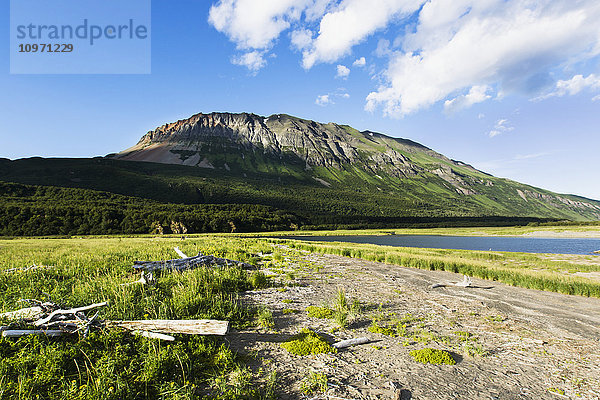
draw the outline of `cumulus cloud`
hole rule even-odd
[[[303,52],[303,67],[309,69],[319,62],[334,62],[343,56],[348,55],[354,45],[360,43],[379,29],[385,28],[391,20],[400,16],[406,16],[418,10],[424,0],[343,0],[336,9],[325,14],[320,21],[318,36],[313,40],[311,47]]]
[[[320,106],[325,106],[329,104],[334,104],[332,100],[330,99],[330,95],[328,94],[324,95],[318,95],[314,103]]]
[[[221,0],[210,8],[208,21],[219,31],[225,34],[236,44],[239,49],[267,49],[282,32],[290,27],[291,22],[298,20],[310,1],[306,0]]]
[[[504,133],[510,132],[514,130],[514,127],[513,127],[509,125],[509,121],[506,119],[501,119],[496,122],[496,123],[493,128],[488,134],[490,138],[500,135]]]
[[[347,67],[343,65],[337,65],[336,70],[336,78],[348,79],[347,78],[350,73],[350,69]]]
[[[335,104],[334,98],[341,98],[346,99],[350,97],[344,88],[338,88],[335,92],[317,96],[315,103],[316,104],[323,107],[331,104]]]
[[[567,95],[574,95],[579,93],[585,89],[597,90],[600,89],[600,77],[594,74],[591,74],[584,78],[583,75],[576,75],[568,80],[559,80],[556,85],[553,91],[537,99],[542,99],[550,97],[561,97]],[[593,100],[597,98],[594,96]]]
[[[599,101],[600,99],[600,95],[596,95],[598,96],[595,96],[590,100],[595,101]]]
[[[404,36],[402,43],[402,51],[393,52],[384,75],[386,83],[368,95],[366,109],[371,110],[381,106],[387,115],[400,116],[416,112],[468,87],[497,84],[503,95],[516,92],[531,94],[538,92],[552,82],[549,71],[572,58],[588,59],[600,53],[600,4],[595,0],[584,0],[575,2],[567,0],[508,1],[496,0],[431,0],[422,7],[415,32]]]
[[[307,48],[312,42],[312,35],[313,35],[311,31],[307,29],[301,29],[291,32],[291,40],[292,46],[296,49],[301,51]]]
[[[356,67],[363,67],[366,65],[366,61],[365,57],[360,57],[354,61],[352,65]]]
[[[446,100],[444,104],[444,110],[448,113],[452,113],[469,107],[474,104],[482,102],[492,97],[487,93],[491,88],[485,85],[479,86],[473,86],[466,95],[461,95],[450,100]]]
[[[214,0],[209,15],[209,23],[235,43],[242,55],[233,58],[234,63],[244,65],[254,72],[263,67],[276,41],[288,30],[291,47],[301,54],[303,67],[307,70],[320,63],[340,63],[342,58],[350,56],[355,46],[371,38],[378,43],[373,55],[388,61],[383,71],[371,71],[381,84],[367,96],[366,110],[382,109],[384,114],[400,117],[426,108],[438,102],[444,102],[444,108],[448,113],[493,98],[500,98],[515,93],[534,97],[550,90],[551,96],[565,96],[585,87],[595,88],[596,75],[574,77],[564,81],[564,71],[577,71],[577,65],[600,55],[600,3],[596,0],[295,0]],[[361,56],[352,65],[358,68],[363,61]],[[385,31],[386,38],[374,36]]]
[[[252,51],[232,58],[232,62],[233,64],[247,67],[249,70],[255,73],[266,65],[266,61],[262,52],[256,51]]]

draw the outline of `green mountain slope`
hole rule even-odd
[[[417,143],[372,132],[359,132],[347,126],[323,124],[282,115],[265,118],[250,114],[214,114],[198,114],[187,120],[163,126],[145,135],[135,147],[101,159],[44,159],[0,160],[0,181],[13,183],[0,185],[0,234],[26,234],[36,224],[45,227],[34,234],[109,233],[143,233],[155,229],[158,222],[168,232],[172,222],[183,222],[190,231],[247,231],[297,228],[376,227],[421,224],[455,225],[524,223],[549,219],[600,220],[600,202],[571,195],[562,195],[486,174],[463,163],[451,160]],[[69,214],[69,208],[80,211]]]
[[[452,160],[424,146],[406,139],[398,139],[370,131],[360,132],[348,126],[331,123],[323,124],[282,114],[266,117],[250,114],[213,113],[195,115],[188,119],[164,125],[148,133],[133,147],[114,156],[118,159],[155,162],[193,166],[207,169],[229,171],[237,175],[258,172],[316,182],[328,188],[373,194],[378,193],[385,197],[393,197],[409,210],[408,215],[425,210],[447,210],[451,214],[523,216],[576,219],[600,219],[600,203],[575,196],[561,195],[508,180],[496,178],[464,163]]]

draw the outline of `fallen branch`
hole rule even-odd
[[[133,334],[137,334],[149,338],[171,341],[176,339],[169,334],[176,333],[194,335],[226,335],[230,326],[228,321],[209,320],[205,319],[199,320],[150,320],[128,321],[101,321],[97,319],[99,314],[97,310],[92,317],[86,316],[84,312],[108,305],[108,301],[70,309],[62,309],[54,303],[50,302],[43,303],[37,300],[25,300],[31,304],[37,304],[33,307],[2,314],[0,316],[10,319],[25,321],[34,325],[38,329],[23,329],[15,330],[8,327],[0,327],[3,337],[19,337],[27,335],[36,335],[59,336],[63,334],[71,334],[82,331],[85,338],[92,328],[112,328],[116,327],[128,330]]]
[[[16,320],[25,319],[29,319],[33,320],[41,318],[45,313],[42,307],[38,306],[34,306],[36,307],[31,307],[25,308],[10,312],[7,312],[0,314],[0,318],[4,318],[12,321]]]
[[[189,257],[178,248],[180,247],[175,247],[174,249],[177,254],[182,258],[187,258]]]
[[[197,256],[184,258],[160,261],[134,261],[133,268],[145,270],[150,272],[160,270],[174,270],[181,271],[205,266],[220,265],[228,265],[240,266],[249,269],[254,267],[252,265],[238,261],[216,257],[199,253]]]
[[[337,342],[332,345],[334,347],[338,349],[346,348],[349,347],[357,345],[365,344],[370,342],[370,339],[366,337],[360,337],[358,338],[350,339]]]
[[[67,333],[61,330],[3,330],[2,333],[2,337],[11,338],[20,337],[30,335],[45,335],[51,337],[55,337],[60,336]]]
[[[81,318],[78,318],[78,313],[100,307],[107,306],[109,302],[104,302],[100,303],[94,304],[87,306],[64,310],[60,309],[52,312],[46,317],[38,320],[32,324],[36,326],[41,326],[46,324],[50,322],[54,317],[61,315],[74,315],[77,319],[81,320]]]
[[[229,321],[207,320],[139,320],[137,321],[105,321],[106,327],[118,327],[133,331],[144,331],[169,334],[170,333],[176,333],[196,335],[223,335],[227,334],[229,326]]]

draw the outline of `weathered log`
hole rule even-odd
[[[135,335],[139,335],[145,337],[155,339],[170,341],[174,341],[175,339],[173,336],[167,335],[160,333],[156,332],[144,331],[131,331],[131,334]]]
[[[226,335],[228,331],[229,325],[229,321],[207,320],[139,320],[135,321],[105,321],[107,327],[118,327],[129,330],[136,331],[146,331],[169,334],[170,333],[176,333],[196,335]]]
[[[45,314],[43,308],[38,306],[33,307],[24,308],[11,312],[7,312],[0,314],[0,318],[5,318],[9,320],[32,319],[37,319],[41,317]]]
[[[366,337],[360,337],[358,338],[350,339],[337,342],[332,345],[334,347],[338,349],[340,349],[352,346],[358,345],[365,344],[370,342],[370,339]]]
[[[133,269],[142,269],[146,271],[167,270],[175,270],[180,271],[198,268],[198,267],[216,265],[236,265],[245,268],[254,268],[249,264],[238,261],[215,257],[210,255],[203,255],[200,252],[197,256],[160,261],[134,261]]]
[[[52,337],[60,336],[65,334],[65,332],[58,330],[3,330],[2,333],[2,337],[11,338],[16,337],[20,337],[30,335],[44,335]]]
[[[38,320],[33,323],[36,326],[42,326],[52,321],[52,319],[59,315],[76,315],[77,313],[108,305],[108,302],[99,303],[81,307],[63,310],[62,309],[56,310],[52,312],[46,317]]]

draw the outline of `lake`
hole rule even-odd
[[[600,250],[600,239],[586,238],[546,238],[524,237],[486,237],[464,236],[420,235],[365,235],[353,236],[340,235],[336,236],[289,236],[285,238],[311,241],[363,243],[388,246],[472,250],[521,252],[534,253],[579,254],[592,255],[594,251]]]

